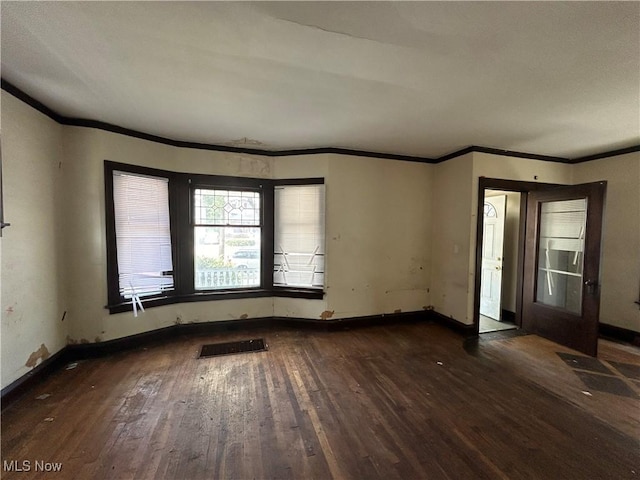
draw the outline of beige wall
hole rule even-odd
[[[274,298],[274,314],[278,316],[317,318],[322,311],[330,312],[331,318],[344,318],[366,315],[421,310],[429,305],[430,249],[430,189],[433,166],[414,162],[403,162],[339,155],[280,157],[274,164],[274,178],[287,178],[323,176],[326,181],[326,294],[324,302],[282,298]]]
[[[61,258],[60,193],[62,171],[59,167],[61,126],[9,95],[2,92],[2,148],[5,220],[12,225],[3,231],[1,263],[2,288],[1,295],[1,382],[3,387],[23,375],[50,355],[54,354],[65,345],[69,321],[62,319],[66,307]]]
[[[432,194],[432,218],[431,235],[432,241],[431,298],[433,307],[437,312],[463,322],[467,319],[467,299],[469,295],[469,257],[471,249],[470,224],[475,216],[475,212],[471,212],[472,190],[473,155],[469,154],[435,165]]]
[[[603,180],[607,181],[601,266],[601,297],[600,322],[640,332],[640,311],[634,302],[639,300],[640,290],[640,151],[626,155],[582,163],[573,167],[573,183],[578,184]]]
[[[335,312],[336,318],[404,311],[417,311],[427,307],[430,302],[428,291],[430,274],[431,179],[433,166],[427,164],[335,155],[329,165],[327,192],[327,252],[328,256],[327,309]]]

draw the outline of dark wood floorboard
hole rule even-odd
[[[603,392],[587,392],[578,375],[556,353],[572,351],[532,335],[480,342],[473,348],[464,347],[462,337],[438,325],[426,323],[383,326],[331,332],[259,329],[208,336],[180,337],[168,342],[79,363],[76,368],[58,371],[2,413],[2,479],[64,478],[69,479],[491,479],[619,479],[640,477],[639,400]],[[265,337],[269,351],[197,359],[201,344]],[[607,343],[601,347],[603,363],[640,365],[639,349]],[[35,462],[61,462],[60,473],[35,472]],[[7,471],[7,462],[30,461],[31,471]],[[630,385],[640,388],[634,379],[623,379]]]

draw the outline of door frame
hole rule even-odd
[[[518,328],[522,327],[524,276],[524,261],[527,208],[528,193],[532,191],[562,186],[563,184],[546,183],[503,179],[484,177],[478,177],[478,199],[476,217],[476,250],[473,319],[473,335],[479,335],[481,279],[483,234],[485,190],[499,190],[507,192],[517,192],[521,193],[518,241],[516,300],[516,310],[515,323]]]

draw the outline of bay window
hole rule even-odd
[[[181,302],[264,296],[291,296],[305,298],[322,298],[324,281],[324,179],[274,180],[180,173],[105,161],[105,180],[107,255],[108,307],[111,313],[130,311],[134,300],[139,299],[145,307]]]

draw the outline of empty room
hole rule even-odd
[[[618,479],[640,476],[640,2],[51,2],[1,1],[0,203],[1,475],[3,479]]]

